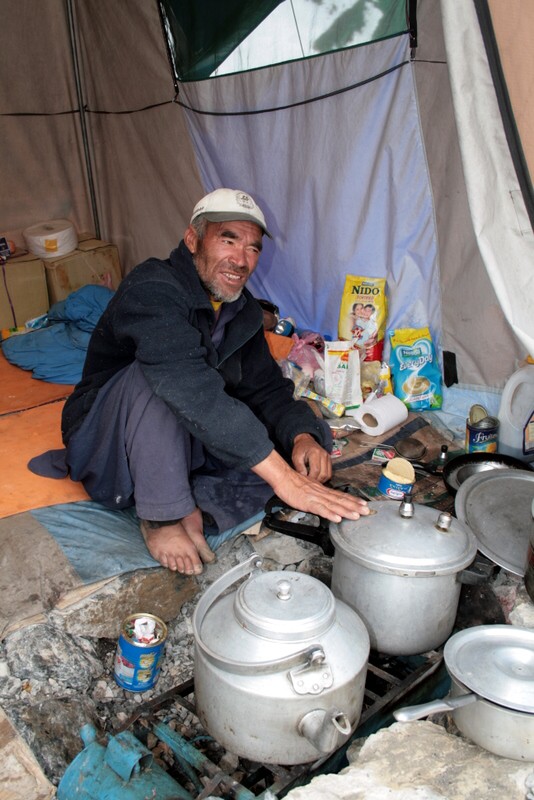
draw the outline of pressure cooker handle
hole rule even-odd
[[[222,670],[244,675],[267,674],[293,668],[303,664],[311,665],[324,663],[326,657],[322,646],[318,644],[313,644],[302,650],[284,657],[266,662],[243,662],[221,657],[210,648],[202,641],[201,634],[202,624],[209,609],[224,592],[240,579],[260,569],[264,561],[256,554],[252,554],[248,559],[232,568],[218,579],[204,592],[197,605],[193,615],[192,626],[196,644],[210,662]]]
[[[262,524],[269,529],[292,537],[298,539],[316,544],[321,547],[326,556],[333,556],[335,551],[329,535],[329,521],[319,516],[319,526],[279,519],[274,513],[278,510],[289,508],[275,495],[267,501],[265,508],[265,515]]]
[[[480,554],[477,553],[472,563],[467,567],[456,574],[456,579],[459,583],[467,585],[479,585],[487,583],[494,573],[496,565]]]

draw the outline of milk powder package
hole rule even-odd
[[[365,361],[382,361],[387,312],[386,283],[385,279],[351,275],[347,275],[345,281],[339,316],[338,329],[339,339],[350,341],[353,348],[360,350]]]
[[[419,411],[440,409],[442,405],[441,371],[437,360],[429,328],[417,329],[408,328],[391,330],[388,333],[391,345],[391,352],[390,363],[394,394],[405,403],[409,410]]]

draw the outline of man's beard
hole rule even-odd
[[[241,295],[244,287],[241,287],[231,295],[227,293],[223,293],[213,284],[207,283],[199,277],[200,282],[205,291],[209,294],[210,298],[216,302],[233,302],[238,299]]]

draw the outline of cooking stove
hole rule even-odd
[[[387,656],[370,651],[362,712],[356,728],[341,748],[313,763],[288,767],[281,765],[267,765],[236,758],[228,753],[203,730],[195,714],[193,678],[141,705],[122,727],[102,745],[96,743],[96,731],[81,732],[87,746],[68,768],[58,788],[58,800],[73,800],[78,797],[88,800],[112,797],[142,800],[146,797],[157,797],[163,800],[205,800],[209,798],[224,798],[236,800],[278,800],[296,786],[307,784],[316,775],[337,772],[348,764],[346,753],[352,743],[392,723],[394,709],[400,705],[425,701],[444,696],[449,689],[449,677],[444,665],[442,649],[419,656],[401,657]],[[117,781],[116,795],[108,788]]]

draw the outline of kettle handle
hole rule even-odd
[[[326,656],[320,644],[313,644],[302,650],[285,657],[266,662],[244,662],[220,657],[203,642],[201,636],[202,623],[208,611],[217,599],[231,586],[237,581],[261,568],[263,561],[256,553],[234,567],[224,574],[205,590],[195,609],[192,620],[193,633],[197,645],[209,661],[220,669],[243,675],[251,675],[266,674],[292,668],[303,663],[312,664],[324,663]]]

